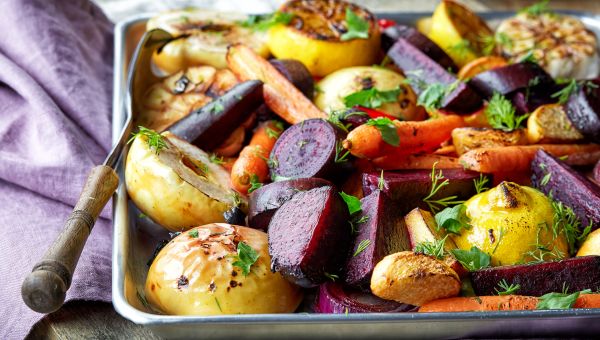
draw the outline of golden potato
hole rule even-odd
[[[573,126],[568,118],[565,110],[563,106],[559,104],[549,104],[538,107],[529,117],[527,121],[527,136],[530,143],[571,143],[584,139],[583,135]]]
[[[268,251],[267,234],[261,231],[245,227],[219,223],[200,226],[179,235],[164,247],[154,260],[149,270],[145,286],[145,296],[150,305],[164,313],[172,315],[207,315],[265,313],[290,313],[295,311],[302,299],[302,290],[286,280],[278,273],[273,273],[270,269],[271,261]],[[237,248],[242,241],[259,255],[246,276],[236,264]]]
[[[445,263],[429,256],[408,251],[404,251],[386,256],[374,268],[371,280],[371,290],[373,294],[381,298],[418,306],[433,300],[455,296],[459,293],[461,284],[458,275]]]
[[[508,132],[502,130],[485,128],[466,127],[462,128],[457,128],[452,131],[452,141],[458,155],[462,155],[470,150],[480,148],[487,148],[500,146],[523,145],[527,144],[527,136],[524,129],[519,129]]]

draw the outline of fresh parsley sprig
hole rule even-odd
[[[436,214],[434,217],[437,224],[438,228],[442,228],[446,230],[446,232],[454,234],[459,235],[462,229],[471,229],[470,220],[466,214],[466,206],[463,204],[459,204],[452,207],[448,207]]]
[[[456,80],[456,81],[448,85],[440,83],[434,83],[426,85],[425,86],[422,91],[419,95],[417,99],[417,104],[423,106],[429,112],[434,111],[442,107],[445,97],[449,94],[455,90],[460,83],[460,80]]]
[[[374,87],[366,89],[352,93],[348,95],[343,98],[344,105],[347,107],[362,106],[368,108],[377,108],[381,107],[385,103],[396,102],[398,101],[398,97],[402,90],[398,87],[394,89],[388,90],[379,90]]]
[[[489,267],[491,258],[489,255],[483,252],[477,247],[473,246],[470,250],[455,249],[451,250],[452,253],[455,257],[467,270],[471,271],[475,271],[484,268]]]
[[[267,30],[272,27],[279,24],[288,25],[295,15],[291,14],[292,13],[278,12],[280,11],[269,14],[255,15],[251,15],[244,21],[240,23],[241,26],[252,29],[258,31],[263,31]]]
[[[498,93],[494,93],[485,110],[486,117],[490,125],[495,129],[500,129],[506,131],[512,131],[520,128],[522,123],[530,116],[527,114],[517,116],[516,111],[511,102],[502,95]]]
[[[353,39],[369,39],[369,22],[363,19],[355,13],[349,8],[346,8],[346,13],[345,20],[347,31],[340,36],[340,41],[345,41]]]
[[[361,211],[361,204],[360,200],[356,197],[352,195],[347,194],[343,192],[339,192],[340,195],[346,204],[348,208],[349,214],[352,215],[356,213]]]
[[[381,134],[383,141],[390,145],[397,147],[400,143],[400,139],[393,121],[388,118],[382,117],[377,117],[379,118],[370,119],[365,123],[366,125],[373,126],[378,129]]]
[[[231,265],[238,267],[242,270],[242,274],[245,276],[249,275],[252,265],[255,264],[259,257],[259,254],[250,246],[244,242],[239,242],[237,246],[237,255],[234,256],[235,261]]]
[[[561,309],[567,309],[572,308],[578,298],[582,294],[587,294],[591,293],[591,290],[587,289],[582,291],[576,292],[569,294],[565,292],[561,293],[549,293],[542,296],[539,299],[536,309],[540,310]]]

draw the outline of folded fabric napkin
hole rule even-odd
[[[111,145],[111,115],[113,36],[113,25],[94,4],[86,0],[5,0],[0,2],[0,64],[0,274],[3,282],[0,291],[0,339],[23,338],[42,314],[31,312],[21,299],[20,288],[23,279],[57,236],[77,199],[90,169],[103,161]],[[110,209],[105,209],[97,222],[80,259],[66,300],[79,299],[111,301],[111,238]]]

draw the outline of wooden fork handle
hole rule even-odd
[[[50,313],[60,308],[64,302],[67,291],[71,284],[72,276],[86,241],[100,213],[118,186],[119,179],[115,171],[109,166],[102,165],[92,168],[75,208],[66,222],[63,230],[40,261],[35,265],[22,284],[21,293],[24,301],[32,310],[42,313]]]

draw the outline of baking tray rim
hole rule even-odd
[[[128,203],[123,174],[124,156],[128,150],[124,150],[124,154],[119,163],[118,171],[121,181],[113,200],[113,212],[112,293],[113,306],[118,313],[136,324],[145,325],[190,324],[227,324],[231,325],[248,324],[304,324],[308,323],[323,324],[368,323],[411,322],[448,322],[482,320],[497,321],[519,320],[524,321],[530,320],[593,317],[600,317],[600,309],[540,310],[515,311],[461,312],[433,313],[395,313],[391,314],[381,313],[325,314],[296,313],[278,314],[248,314],[209,316],[187,316],[154,314],[141,311],[129,304],[125,296],[125,260],[127,256],[127,241],[123,236],[129,223]],[[147,20],[156,13],[142,13],[130,17],[115,24],[114,58],[112,143],[117,141],[125,120],[126,67],[127,61],[124,54],[127,30],[133,25]],[[557,12],[578,17],[586,24],[594,23],[600,29],[600,15],[590,14],[585,12],[572,10],[557,10]],[[374,12],[379,17],[401,17],[414,19],[432,15],[432,12]],[[477,14],[487,20],[500,19],[514,14],[514,11],[491,11]]]

